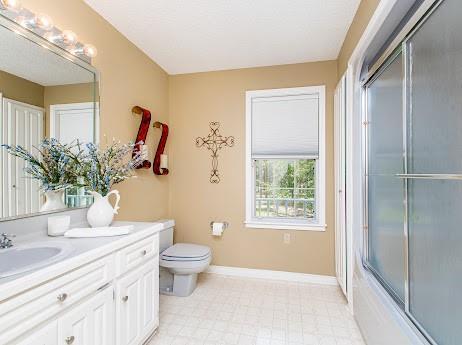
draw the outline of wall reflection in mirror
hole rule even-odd
[[[97,75],[91,66],[85,67],[86,63],[76,63],[60,55],[58,51],[52,51],[39,44],[42,38],[36,37],[32,40],[16,33],[4,26],[0,27],[0,144],[22,148],[39,159],[38,164],[46,164],[46,159],[39,153],[51,145],[49,139],[54,138],[51,144],[56,149],[55,139],[64,147],[77,154],[79,149],[74,145],[77,141],[81,143],[98,143],[98,124],[99,112]],[[0,152],[1,163],[0,170],[0,218],[8,218],[72,207],[85,207],[91,204],[92,198],[78,182],[68,186],[47,185],[41,179],[31,178],[30,170],[35,167],[27,160],[10,154],[4,145]],[[59,150],[53,149],[45,155],[59,155]],[[66,161],[61,161],[56,164],[66,165]],[[86,150],[83,144],[80,149]]]

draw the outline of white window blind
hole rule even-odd
[[[299,95],[264,97],[258,97],[252,98],[252,117],[251,121],[252,131],[252,140],[251,153],[253,158],[261,158],[280,155],[292,157],[302,157],[317,158],[319,154],[319,94],[311,94]]]

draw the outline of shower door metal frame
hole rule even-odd
[[[462,180],[462,174],[408,174],[408,160],[412,152],[408,152],[409,144],[408,121],[412,116],[412,105],[408,101],[412,95],[412,81],[411,77],[412,65],[411,53],[412,48],[410,41],[418,30],[445,0],[426,0],[409,22],[371,69],[362,83],[361,101],[362,121],[362,155],[363,183],[363,238],[362,259],[363,265],[381,285],[393,299],[398,309],[403,311],[402,315],[417,328],[430,344],[437,345],[436,341],[429,335],[425,329],[414,317],[410,311],[410,291],[409,252],[409,216],[408,212],[409,202],[408,197],[409,179]],[[378,273],[369,263],[369,228],[368,211],[369,137],[369,126],[370,116],[368,112],[368,101],[367,96],[368,88],[401,53],[403,68],[403,117],[403,173],[394,176],[403,180],[403,193],[404,217],[403,221],[404,241],[404,302],[399,298],[388,283],[383,280]]]
[[[369,223],[368,214],[369,209],[368,205],[369,179],[369,138],[370,136],[369,129],[371,117],[368,111],[368,87],[377,80],[388,67],[399,58],[403,59],[404,53],[402,50],[402,46],[398,46],[374,74],[367,82],[363,84],[363,88],[362,92],[363,102],[362,106],[363,112],[363,172],[363,188],[364,192],[363,199],[364,200],[363,207],[364,236],[363,237],[363,264],[373,275],[391,296],[400,307],[405,307],[405,301],[401,301],[401,299],[391,286],[387,283],[369,262]],[[403,172],[407,174],[407,166],[405,156],[405,137],[403,137]],[[406,132],[405,123],[405,116],[403,116],[403,132]],[[407,285],[407,279],[405,279],[405,296],[407,293],[406,287]],[[406,261],[407,251],[405,251],[405,259]],[[405,275],[407,275],[407,271],[405,266]],[[403,188],[405,195],[407,190]],[[403,98],[403,108],[405,103]],[[403,86],[403,94],[404,92],[404,84]],[[405,181],[402,182],[406,185]]]

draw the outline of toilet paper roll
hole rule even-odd
[[[212,228],[212,235],[215,236],[222,236],[225,226],[225,224],[221,222],[214,222]]]

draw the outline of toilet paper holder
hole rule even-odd
[[[213,221],[211,222],[210,223],[210,227],[213,231],[213,224],[216,223],[223,223],[224,225],[223,230],[225,230],[229,227],[229,223],[225,221],[223,222],[219,222]]]

